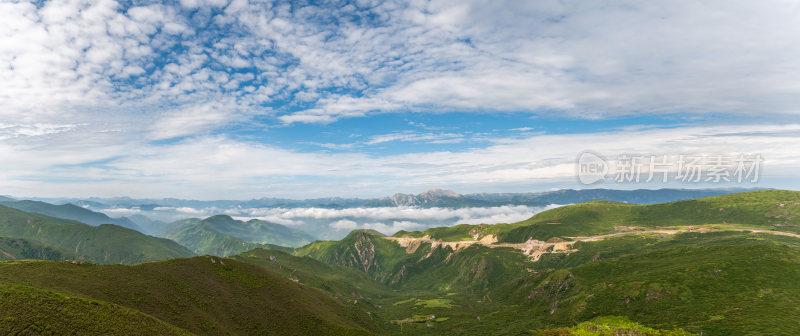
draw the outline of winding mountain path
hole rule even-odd
[[[475,244],[480,244],[491,248],[508,247],[521,250],[523,254],[531,257],[532,261],[538,261],[545,253],[569,253],[579,251],[572,248],[573,244],[580,241],[587,242],[598,241],[619,236],[635,234],[651,234],[672,235],[685,232],[699,232],[703,233],[715,231],[745,231],[755,233],[764,233],[792,237],[800,239],[800,234],[789,232],[758,229],[712,228],[703,227],[696,229],[675,229],[637,230],[618,232],[594,236],[567,237],[572,241],[545,242],[531,239],[523,243],[498,243],[495,235],[488,235],[479,240],[451,241],[440,241],[427,236],[417,238],[411,237],[385,237],[385,239],[391,240],[406,248],[406,252],[413,253],[422,243],[430,243],[433,248],[445,246],[450,246],[454,252]]]

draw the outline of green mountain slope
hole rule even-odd
[[[613,316],[604,316],[602,317],[597,317],[589,321],[583,322],[574,327],[567,327],[555,329],[541,330],[534,331],[533,334],[539,336],[570,336],[574,335],[585,336],[626,335],[674,336],[685,336],[696,335],[681,329],[671,330],[660,330],[648,327],[632,321],[625,317]]]
[[[211,335],[227,334],[238,335],[280,334],[287,335],[352,335],[367,334],[372,322],[367,315],[317,290],[302,285],[260,267],[230,259],[219,259],[215,257],[196,257],[147,263],[132,266],[118,265],[77,264],[45,261],[0,262],[0,285],[22,285],[40,290],[52,291],[67,296],[100,301],[126,307],[154,317],[169,324],[198,334]]]
[[[308,256],[325,263],[359,270],[394,290],[395,294],[371,301],[377,312],[392,321],[386,329],[388,333],[437,334],[445,330],[458,334],[515,334],[537,329],[578,330],[570,326],[601,316],[624,316],[646,328],[673,330],[681,328],[696,334],[800,335],[797,324],[792,322],[800,317],[800,240],[791,234],[797,227],[800,193],[783,191],[760,191],[732,195],[644,206],[597,201],[547,211],[521,223],[498,225],[464,225],[396,235],[419,238],[402,240],[372,231],[357,230],[340,241],[319,241],[294,250],[295,255]],[[524,244],[507,243],[531,239],[565,242],[557,237],[598,236],[593,240],[574,242],[561,252],[543,254],[535,261],[523,254]],[[494,234],[501,238],[499,242],[485,246],[473,240]],[[613,231],[623,234],[605,236]]]
[[[356,230],[340,241],[316,241],[299,248],[278,250],[255,249],[224,259],[208,256],[140,264],[135,266],[74,264],[61,262],[0,262],[0,285],[20,286],[127,307],[174,326],[198,334],[340,334],[373,332],[386,335],[497,334],[584,335],[626,334],[670,335],[799,335],[800,327],[800,239],[795,232],[800,199],[797,192],[766,191],[643,206],[601,201],[556,208],[519,223],[498,225],[467,225],[406,233],[391,238],[372,230]],[[203,239],[204,230],[197,234],[211,249],[219,237],[243,240],[217,233]],[[530,254],[535,246],[551,246],[545,254]],[[228,218],[218,217],[219,223],[229,223]],[[548,242],[527,242],[531,238]]]
[[[294,255],[310,257],[332,265],[344,266],[360,270],[379,282],[402,290],[420,290],[441,292],[454,291],[465,293],[478,293],[495,287],[524,274],[528,263],[528,258],[522,254],[509,248],[495,249],[477,245],[454,249],[449,246],[434,246],[430,243],[413,244],[404,248],[396,242],[386,239],[384,235],[372,230],[356,230],[340,241],[318,241],[294,250]]]
[[[121,263],[132,264],[149,261],[192,256],[192,252],[170,240],[148,236],[130,229],[108,224],[97,226],[91,226],[73,221],[36,214],[28,213],[0,205],[0,237],[33,239],[51,247],[68,251],[84,260],[99,263]]]
[[[256,220],[251,220],[246,222],[237,220],[225,215],[217,215],[186,225],[181,230],[166,236],[189,248],[198,254],[208,254],[220,256],[227,256],[262,247],[267,248],[280,249],[280,246],[297,246],[306,244],[312,240],[310,236],[300,231],[282,225]]]
[[[552,255],[539,261],[538,271],[509,283],[493,292],[495,298],[520,305],[532,321],[542,324],[567,325],[573,321],[586,320],[598,315],[623,315],[642,323],[661,328],[679,327],[712,335],[746,334],[765,335],[792,335],[800,333],[800,326],[793,322],[800,316],[800,244],[798,239],[765,234],[751,234],[740,232],[717,232],[713,233],[685,233],[669,239],[640,237],[613,238],[605,241],[580,244],[581,251],[571,255]]]
[[[54,217],[72,220],[87,224],[94,226],[105,224],[113,224],[142,232],[140,227],[128,218],[112,218],[102,213],[96,212],[71,204],[56,205],[44,202],[25,200],[11,202],[2,202],[0,204],[20,210],[25,212],[41,214]]]
[[[529,239],[546,240],[553,237],[582,236],[605,234],[613,232],[617,226],[632,226],[648,228],[673,226],[722,225],[728,224],[767,229],[779,229],[783,231],[800,232],[800,192],[780,190],[766,190],[649,205],[634,205],[602,201],[596,201],[553,209],[540,213],[528,220],[503,227],[497,238],[502,242],[523,242]]]
[[[158,235],[162,231],[166,229],[169,224],[165,222],[157,220],[153,220],[143,215],[137,214],[125,217],[137,225],[142,230],[137,230],[143,233],[150,235]]]
[[[70,252],[44,245],[40,242],[28,239],[0,237],[0,261],[32,259],[45,260],[58,260],[77,259],[77,256]]]
[[[656,204],[642,205],[604,201],[596,201],[560,207],[542,212],[527,220],[512,224],[480,225],[461,225],[410,232],[400,231],[393,237],[421,237],[426,236],[445,241],[457,241],[479,239],[488,235],[496,235],[500,242],[521,243],[531,239],[545,241],[554,237],[567,237],[601,235],[615,232],[618,227],[658,228],[676,226],[721,225],[740,225],[750,228],[787,231],[800,233],[800,192],[781,190],[765,190]]]
[[[0,285],[0,334],[5,335],[169,335],[192,335],[192,334],[146,314],[114,304],[93,300],[65,296],[57,293],[21,286]]]
[[[164,237],[175,233],[202,220],[201,218],[188,218],[180,220],[168,223],[164,226],[157,229],[154,233],[155,235]]]
[[[396,296],[398,294],[388,287],[376,281],[365,273],[349,267],[332,265],[324,263],[309,257],[298,257],[281,251],[261,249],[256,249],[230,257],[233,259],[257,265],[305,285],[321,290],[336,298],[348,303],[357,304],[360,308],[370,311],[375,312],[381,298]]]
[[[355,230],[343,239],[339,241],[317,241],[295,250],[294,254],[298,256],[308,256],[329,264],[354,268],[362,271],[382,282],[399,283],[404,275],[401,273],[402,261],[411,258],[405,249],[394,242],[383,239],[384,235],[374,230]]]

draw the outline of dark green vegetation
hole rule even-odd
[[[562,254],[545,255],[535,266],[529,276],[517,279],[494,291],[495,297],[522,305],[543,324],[567,325],[572,321],[582,321],[598,315],[625,315],[636,321],[658,328],[683,328],[712,335],[747,334],[776,335],[792,335],[800,332],[800,326],[792,322],[800,316],[800,239],[766,234],[722,231],[711,233],[684,233],[671,238],[639,236],[620,237],[597,242],[575,244],[579,252],[568,255]]]
[[[141,228],[128,218],[112,218],[102,213],[92,211],[72,204],[56,205],[39,201],[22,200],[18,201],[12,201],[0,202],[0,205],[3,205],[27,212],[41,214],[54,217],[72,220],[87,224],[94,226],[105,224],[113,224],[142,232]]]
[[[25,212],[0,205],[0,237],[13,238],[23,238],[37,241],[53,250],[68,252],[82,260],[99,263],[121,263],[132,264],[148,261],[193,256],[192,252],[170,240],[148,236],[130,229],[110,224],[92,226],[74,221]]]
[[[372,322],[367,314],[341,302],[318,290],[296,283],[262,267],[229,259],[219,259],[215,257],[195,257],[142,264],[134,266],[113,265],[77,264],[61,262],[33,261],[0,263],[0,286],[23,286],[4,290],[0,293],[9,304],[0,304],[0,325],[8,330],[17,330],[31,326],[52,330],[59,334],[87,323],[97,330],[109,327],[109,320],[118,324],[117,328],[106,329],[122,334],[144,323],[153,323],[151,327],[179,333],[179,328],[193,333],[217,335],[221,334],[244,335],[276,334],[297,335],[350,335],[369,334]],[[28,314],[49,313],[51,317],[42,321],[32,321]],[[39,308],[29,305],[13,305],[27,300],[38,301],[47,306]],[[149,335],[146,328],[129,334]],[[75,317],[83,319],[78,322],[70,321]]]
[[[497,225],[463,225],[395,235],[409,237],[431,236],[451,243],[426,239],[399,239],[368,230],[356,230],[340,241],[317,241],[292,250],[255,249],[224,259],[208,256],[148,263],[132,266],[80,264],[65,262],[0,262],[0,283],[13,301],[30,296],[34,302],[69,307],[98,304],[97,316],[130,316],[131,321],[154,321],[150,327],[178,333],[184,330],[198,334],[333,334],[362,333],[423,335],[457,334],[480,335],[513,334],[564,335],[799,335],[800,319],[800,239],[793,235],[800,223],[800,192],[763,191],[644,206],[597,201],[549,210],[520,223]],[[612,232],[623,233],[585,241],[571,241],[567,252],[544,254],[535,262],[521,250],[528,239],[566,241],[571,237],[605,235]],[[495,234],[505,246],[463,243]],[[15,306],[1,306],[0,316],[16,316]],[[56,316],[49,325],[55,328],[69,319]],[[188,221],[184,230],[203,221]],[[687,226],[702,228],[689,233]]]
[[[0,335],[75,335],[79,334],[106,335],[191,335],[191,333],[175,327],[153,317],[135,310],[104,302],[74,297],[69,297],[56,293],[23,286],[0,285]]]
[[[75,255],[60,249],[49,247],[37,241],[28,239],[0,237],[0,260],[21,260],[28,259],[51,260],[57,260],[78,259]]]
[[[374,230],[356,230],[340,241],[318,241],[295,250],[295,255],[302,256],[308,256],[326,263],[354,268],[364,272],[382,282],[391,282],[398,283],[403,275],[397,275],[398,271],[397,266],[404,259],[411,259],[405,249],[394,242],[384,239],[384,235]]]
[[[672,330],[682,328],[693,333],[712,335],[748,334],[759,335],[794,335],[800,333],[800,327],[795,322],[800,314],[800,239],[764,233],[719,231],[707,233],[685,233],[672,236],[649,234],[621,236],[595,242],[578,242],[574,247],[579,251],[569,254],[546,254],[537,263],[514,257],[522,254],[511,249],[474,246],[453,252],[449,247],[435,249],[432,254],[411,254],[407,264],[402,261],[394,265],[430,264],[413,270],[407,267],[402,282],[380,281],[396,292],[380,295],[362,294],[373,314],[391,322],[384,332],[393,333],[404,331],[410,334],[437,334],[445,332],[473,334],[493,334],[520,333],[529,330],[565,327],[603,315],[623,315],[649,328]],[[281,267],[285,258],[278,258],[273,267]],[[299,281],[315,287],[319,286],[300,277]],[[336,279],[321,282],[329,287]],[[437,250],[449,256],[441,259]]]
[[[660,336],[687,336],[692,334],[681,329],[673,330],[659,330],[647,327],[623,317],[615,316],[604,316],[602,317],[597,317],[589,321],[582,322],[574,327],[567,327],[533,332],[534,335],[543,336],[565,336],[570,335],[593,336],[616,335],[637,335]]]
[[[357,269],[367,274],[380,283],[405,290],[417,290],[443,292],[477,293],[490,289],[508,279],[524,275],[527,257],[509,248],[497,249],[476,245],[454,252],[452,248],[435,247],[428,243],[415,244],[403,247],[393,241],[385,239],[383,235],[375,231],[367,230],[358,230],[353,232],[344,239],[336,242],[316,242],[295,250],[294,255],[307,256],[332,265],[343,266]]]
[[[352,268],[332,265],[307,257],[298,257],[278,250],[255,249],[230,258],[240,261],[255,264],[309,286],[320,289],[335,297],[348,302],[362,300],[362,304],[370,304],[370,298],[376,298],[395,295],[389,287],[376,282],[372,277],[361,271]]]
[[[495,233],[507,242],[523,242],[531,238],[542,240],[564,237],[599,235],[620,231],[620,226],[629,227],[625,231],[644,231],[591,242],[578,242],[571,246],[576,252],[547,254],[534,263],[515,248],[474,245],[467,247],[436,246],[425,240],[419,240],[404,247],[372,231],[357,231],[340,241],[315,242],[295,251],[296,255],[309,256],[326,263],[361,270],[383,285],[395,290],[394,296],[370,297],[377,308],[374,314],[392,322],[385,332],[429,333],[434,334],[445,332],[475,334],[517,333],[552,328],[573,328],[576,323],[607,315],[625,316],[645,327],[682,333],[678,328],[707,335],[751,334],[758,335],[800,335],[800,326],[794,323],[800,316],[800,239],[775,234],[728,230],[748,228],[771,231],[796,232],[800,205],[800,193],[784,191],[761,191],[741,194],[645,206],[598,201],[550,210],[521,223],[505,225],[467,225],[394,235],[421,237],[426,235],[448,241],[471,240]],[[687,232],[674,235],[646,232],[654,228],[674,230],[688,226],[702,227],[704,232]]]
[[[304,232],[283,225],[257,220],[251,220],[246,222],[237,220],[225,215],[217,215],[196,222],[178,223],[184,227],[178,231],[167,236],[198,254],[208,254],[220,256],[227,256],[258,248],[280,248],[280,246],[298,246],[306,244],[314,239]]]
[[[790,191],[756,191],[752,192],[650,205],[634,205],[602,201],[596,201],[559,208],[543,212],[526,221],[507,226],[498,236],[500,241],[509,242],[523,242],[530,238],[544,240],[554,237],[581,236],[599,235],[613,232],[617,226],[633,226],[651,228],[674,226],[723,225],[732,224],[744,225],[751,228],[774,229],[792,232],[800,232],[800,192]]]

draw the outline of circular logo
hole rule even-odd
[[[582,184],[592,184],[597,182],[603,180],[608,172],[608,165],[604,158],[595,153],[586,151],[579,154],[576,164],[576,171],[578,179]]]

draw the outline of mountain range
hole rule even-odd
[[[314,238],[306,233],[283,225],[257,220],[242,221],[234,219],[226,215],[217,215],[202,220],[178,222],[177,231],[169,233],[165,237],[172,239],[182,245],[187,247],[197,254],[210,254],[224,257],[240,253],[257,248],[265,248],[279,249],[283,247],[293,247],[300,246],[310,243]]]
[[[75,221],[22,211],[12,208],[0,205],[0,237],[25,239],[35,241],[53,249],[67,252],[71,255],[78,256],[80,260],[101,263],[122,263],[133,264],[150,261],[193,256],[192,252],[171,240],[149,236],[134,230],[112,224],[104,224],[97,226],[92,226]]]
[[[292,249],[265,244],[266,239],[287,233],[282,227],[258,221],[240,221],[224,215],[167,224],[173,236],[196,248],[191,251],[169,240],[149,236],[111,224],[95,226],[0,206],[0,253],[7,261],[0,263],[0,333],[73,333],[83,330],[96,333],[204,335],[315,334],[344,334],[429,335],[450,334],[491,335],[499,334],[594,335],[605,329],[617,334],[668,335],[800,335],[800,254],[800,191],[765,190],[652,204],[631,204],[602,199],[550,209],[518,223],[462,225],[401,232],[388,236],[373,230],[354,230],[341,240],[314,241]],[[446,192],[431,192],[427,197],[453,197]],[[137,255],[131,251],[160,251],[169,253]],[[242,235],[261,231],[247,242]],[[194,257],[193,253],[228,254]],[[282,239],[307,239],[285,234]]]
[[[71,204],[67,204],[57,205],[39,201],[25,200],[7,200],[0,202],[0,204],[9,207],[28,212],[77,221],[94,226],[105,224],[114,224],[138,231],[144,231],[137,224],[128,218],[112,218],[102,213],[93,211],[82,207]]]
[[[228,209],[239,208],[291,208],[308,207],[333,208],[402,206],[459,208],[464,207],[481,207],[505,205],[517,205],[540,206],[552,204],[564,204],[579,203],[594,200],[605,200],[641,204],[661,203],[685,199],[715,196],[761,189],[729,188],[718,189],[648,189],[626,190],[600,189],[584,189],[580,190],[566,189],[542,192],[522,193],[484,193],[460,194],[450,190],[430,189],[419,194],[408,194],[398,193],[388,197],[370,198],[345,198],[337,197],[306,199],[263,198],[248,200],[189,200],[169,198],[159,199],[138,199],[125,197],[107,198],[31,198],[37,200],[53,203],[69,203],[95,210],[101,210],[113,208],[135,208],[140,210],[149,211],[159,207],[187,207],[195,209],[210,208]]]

